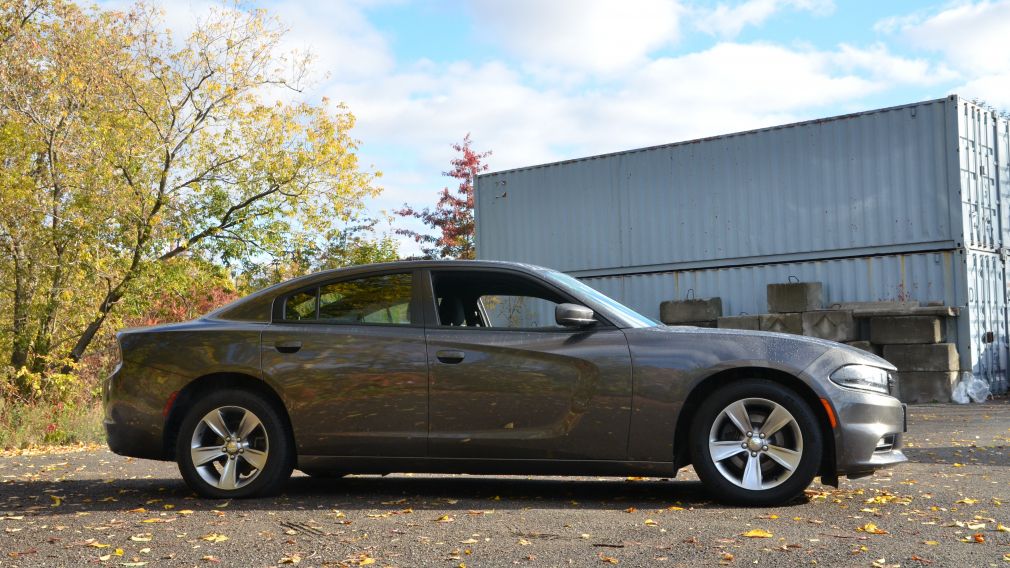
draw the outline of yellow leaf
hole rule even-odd
[[[123,556],[124,552],[124,550],[120,548],[116,548],[114,552],[112,553],[116,556]]]
[[[186,516],[186,515],[190,515],[194,513],[194,511],[190,510],[182,510],[175,512],[179,515]]]
[[[524,538],[520,538],[517,543],[521,546],[528,546],[532,543],[531,542]]]
[[[210,533],[199,538],[208,542],[215,543],[223,542],[229,540],[229,537],[221,534],[215,533]]]
[[[107,544],[103,544],[96,541],[95,541],[88,543],[88,546],[96,548],[107,548],[111,546],[112,545]]]
[[[857,528],[857,531],[861,532],[865,532],[869,534],[888,534],[888,532],[878,527],[876,524],[871,522]]]
[[[282,558],[279,562],[281,564],[298,564],[301,560],[301,556],[297,554],[293,554],[293,555]]]
[[[924,541],[924,544],[931,546],[935,546],[939,544],[938,541],[932,540],[926,540],[928,541]]]
[[[140,521],[142,523],[149,523],[147,524],[154,523],[161,523],[166,522],[162,519],[158,518],[151,518]]]
[[[62,497],[57,496],[53,495],[50,495],[50,496],[52,500],[52,507],[57,507],[61,506],[62,502]]]
[[[643,523],[647,526],[658,526],[658,523],[652,519],[646,519]]]
[[[152,539],[152,535],[149,533],[140,534],[131,536],[129,540],[136,542],[150,542]]]
[[[996,530],[999,532],[1010,532],[1010,527],[1008,527],[1000,523],[997,523]]]
[[[361,560],[358,564],[360,566],[364,566],[373,564],[377,561],[375,559],[370,557],[366,557]]]
[[[969,498],[966,498],[956,501],[956,503],[961,504],[966,504],[971,505],[976,504],[979,502],[977,499]]]
[[[139,508],[132,509],[125,512],[132,513],[146,513],[147,511],[146,509],[142,507],[137,507]]]
[[[103,555],[99,556],[99,560],[104,562],[110,560],[111,558],[111,554],[105,554],[107,555]]]
[[[964,467],[964,464],[960,463],[954,463],[952,466],[957,468]]]
[[[435,522],[445,523],[454,522],[454,518],[448,515],[442,515],[435,519]]]
[[[742,533],[741,536],[749,538],[769,538],[774,537],[772,533],[763,529],[752,529],[752,530]]]

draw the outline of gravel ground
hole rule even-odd
[[[744,566],[1010,566],[1010,404],[1005,400],[970,406],[939,405],[911,407],[906,449],[910,462],[862,480],[843,480],[840,491],[814,483],[803,500],[785,506],[763,509],[734,508],[712,503],[690,469],[674,480],[601,478],[438,476],[419,475],[361,476],[326,481],[295,474],[281,498],[224,502],[196,499],[184,486],[173,464],[122,458],[102,449],[0,456],[0,566],[315,566],[606,566]]]

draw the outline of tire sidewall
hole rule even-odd
[[[814,479],[820,466],[824,446],[821,428],[817,418],[810,406],[799,394],[782,384],[762,379],[746,379],[728,385],[715,391],[702,402],[694,419],[689,436],[692,461],[695,471],[712,494],[720,501],[737,504],[764,506],[781,504],[801,495]],[[713,424],[723,410],[732,403],[747,398],[764,398],[782,406],[792,414],[803,436],[803,454],[799,465],[790,477],[778,486],[769,489],[757,491],[745,489],[724,478],[712,460],[709,447],[709,436]]]
[[[202,497],[222,499],[260,496],[277,493],[291,473],[293,461],[293,452],[291,436],[286,422],[275,407],[258,395],[238,389],[223,389],[201,397],[187,412],[181,423],[176,444],[176,457],[180,472],[187,485]],[[267,434],[269,442],[269,451],[266,465],[251,483],[233,491],[222,490],[206,482],[193,465],[190,449],[193,431],[208,412],[223,406],[238,406],[253,412],[260,421]]]

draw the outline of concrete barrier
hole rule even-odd
[[[959,367],[958,353],[955,345],[951,343],[940,343],[936,344],[906,345],[884,345],[884,358],[896,366],[901,372],[916,371],[957,371]]]
[[[686,324],[690,322],[715,322],[722,314],[722,300],[718,297],[706,299],[697,299],[674,301],[665,301],[660,304],[660,320],[666,324]]]
[[[870,339],[873,343],[890,345],[897,344],[915,344],[938,343],[943,341],[943,327],[939,318],[926,316],[894,316],[892,317],[876,317],[870,318]]]
[[[858,327],[855,322],[852,311],[848,310],[822,310],[805,312],[802,315],[802,329],[803,335],[841,342],[858,340]]]
[[[790,283],[768,284],[766,288],[768,309],[772,313],[778,313],[801,312],[819,310],[823,309],[823,294],[821,282],[796,282]]]

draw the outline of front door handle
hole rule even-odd
[[[294,353],[300,350],[303,344],[299,341],[285,341],[283,342],[275,342],[275,348],[278,352],[287,354]]]
[[[440,362],[448,364],[456,364],[462,361],[465,356],[464,352],[456,350],[441,350],[436,352],[436,356]]]

